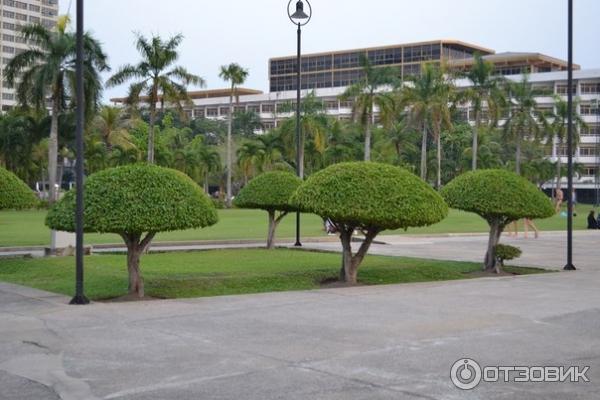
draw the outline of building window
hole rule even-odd
[[[205,116],[205,110],[202,108],[195,108],[194,111],[194,117],[197,118],[204,118]]]
[[[229,115],[229,107],[220,107],[219,109],[219,113],[221,116],[225,116]]]
[[[37,12],[39,13],[41,8],[39,8],[41,7],[36,5],[30,4],[29,5],[29,10],[33,12]]]
[[[600,125],[594,124],[588,124],[587,127],[582,128],[581,131],[581,135],[584,136],[591,136],[600,135]]]
[[[29,20],[30,22],[35,24],[39,24],[41,20],[39,17],[33,16],[29,16]]]
[[[596,147],[581,147],[579,153],[580,156],[583,157],[593,157],[597,155],[597,152]]]
[[[342,100],[341,102],[340,100],[339,107],[342,109],[352,109],[354,106],[354,101],[352,100]]]
[[[43,16],[50,17],[58,16],[57,15],[57,11],[53,9],[49,8],[43,7],[41,12]]]
[[[11,46],[2,46],[2,49],[3,53],[14,54],[15,52],[15,48]]]
[[[266,103],[268,104],[262,104],[261,108],[263,113],[272,113],[275,111],[275,107],[274,104],[270,103]]]
[[[600,82],[596,83],[582,83],[581,86],[581,94],[600,94]]]
[[[597,104],[585,103],[580,105],[580,114],[584,116],[587,115],[600,115],[600,109]]]
[[[3,40],[9,42],[13,42],[15,41],[15,37],[14,35],[4,34],[2,36]]]
[[[218,115],[218,108],[207,108],[206,111],[206,116],[211,117],[217,117]]]
[[[586,176],[596,176],[597,170],[597,168],[595,167],[585,167],[583,170],[583,175]]]
[[[556,94],[563,95],[567,96],[567,84],[558,84],[556,87]],[[573,95],[576,95],[577,89],[576,85],[574,83],[571,89]]]
[[[235,106],[234,109],[234,113],[242,113],[246,111],[245,108],[245,106]]]
[[[270,130],[275,128],[275,122],[273,121],[264,121],[262,124],[263,128],[266,130]]]
[[[2,99],[5,100],[14,100],[14,94],[10,93],[2,93]]]
[[[248,113],[249,112],[260,113],[260,105],[256,104],[251,104],[247,106]]]
[[[6,10],[3,10],[3,16],[7,18],[15,18],[15,12],[10,11]]]

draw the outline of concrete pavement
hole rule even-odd
[[[487,399],[600,399],[600,270],[586,269],[577,272],[419,284],[360,287],[311,291],[133,303],[97,303],[87,306],[67,306],[65,297],[0,282],[0,399],[261,399]],[[484,365],[568,365],[590,366],[590,383],[483,383],[471,391],[460,391],[448,379],[452,363],[468,356]]]

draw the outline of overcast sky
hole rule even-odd
[[[567,58],[567,0],[312,0],[314,18],[303,30],[303,53],[396,44],[445,38],[470,42],[498,51],[524,51],[539,52],[563,59]],[[87,0],[85,8],[85,26],[103,43],[113,70],[125,63],[136,63],[139,59],[134,46],[134,31],[145,35],[156,34],[167,37],[181,32],[185,38],[180,50],[180,64],[204,78],[211,89],[225,86],[218,76],[219,66],[235,61],[250,70],[250,76],[244,86],[268,91],[268,62],[269,57],[294,55],[296,50],[296,33],[286,14],[287,0],[93,0]],[[600,0],[575,0],[575,62],[586,68],[600,68]],[[60,13],[75,12],[75,0],[60,0]],[[105,92],[105,99],[126,94],[126,85]]]

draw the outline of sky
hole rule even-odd
[[[312,0],[313,18],[303,30],[303,53],[348,49],[441,39],[456,39],[500,51],[538,52],[563,59],[567,59],[567,0]],[[287,17],[287,0],[87,0],[85,4],[85,29],[92,32],[103,44],[113,71],[123,64],[139,62],[139,56],[134,46],[134,31],[146,35],[157,34],[167,37],[180,33],[184,36],[178,64],[204,78],[209,89],[227,87],[218,75],[220,66],[235,62],[248,69],[250,74],[244,87],[268,91],[268,58],[292,55],[296,53],[296,30]],[[574,60],[584,68],[600,68],[600,47],[599,0],[575,0],[574,21]],[[75,0],[60,0],[60,13],[75,15]],[[128,85],[106,90],[104,100],[125,95]]]

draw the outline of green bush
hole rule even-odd
[[[34,193],[24,182],[11,172],[1,167],[0,168],[0,210],[5,209],[24,209],[33,208],[38,205],[38,200]]]
[[[495,257],[496,247],[504,228],[512,222],[524,218],[534,219],[551,217],[554,213],[550,199],[533,184],[516,174],[505,170],[480,170],[466,173],[456,178],[442,189],[441,193],[450,207],[478,214],[487,221],[490,226],[490,238],[484,264],[484,269],[499,272],[500,270]]]
[[[130,275],[130,293],[143,298],[143,283],[139,270],[139,260],[141,255],[149,246],[156,233],[166,231],[180,230],[210,226],[217,222],[218,217],[213,204],[196,183],[179,171],[146,164],[137,164],[104,170],[88,177],[84,187],[84,228],[85,232],[114,233],[119,234],[128,246],[128,267]],[[74,232],[75,228],[75,191],[70,191],[50,209],[45,224],[54,229]]]
[[[333,165],[312,175],[297,191],[291,201],[302,211],[314,213],[325,219],[329,218],[338,230],[344,251],[342,279],[350,283],[356,283],[357,270],[375,236],[383,230],[405,228],[430,225],[438,222],[446,217],[448,209],[443,199],[427,183],[408,171],[391,165],[371,162],[353,162]],[[352,254],[351,246],[352,234],[356,229],[365,233],[365,239],[356,255]]]
[[[291,211],[297,210],[290,202],[290,198],[302,183],[301,179],[291,173],[282,171],[273,171],[261,174],[249,182],[240,192],[234,200],[234,205],[239,208],[260,209],[267,211],[269,219],[267,241],[267,248],[271,249],[274,245],[275,230],[283,218]],[[275,214],[279,211],[279,215]]]
[[[502,266],[504,265],[504,261],[512,260],[518,258],[522,255],[522,251],[520,248],[508,245],[499,244],[495,246],[496,253],[496,257],[499,261]]]

